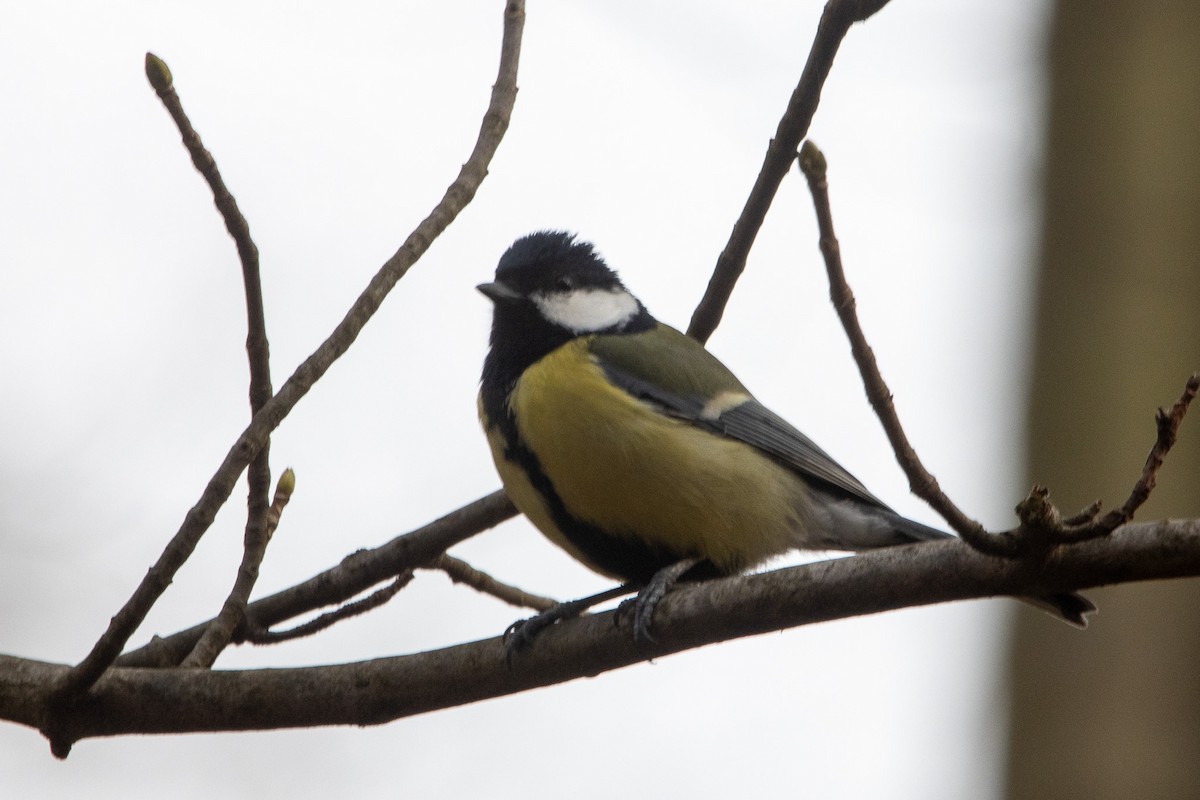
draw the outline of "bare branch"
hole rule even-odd
[[[412,581],[414,574],[411,568],[395,578],[392,583],[361,600],[348,603],[330,612],[325,613],[310,621],[284,631],[271,631],[264,628],[255,628],[246,633],[245,641],[259,645],[276,644],[313,635],[330,627],[338,622],[358,616],[380,607],[385,604]]]
[[[1141,476],[1134,486],[1129,497],[1121,507],[1109,512],[1101,518],[1094,519],[1099,510],[1098,502],[1088,509],[1096,509],[1085,519],[1074,518],[1067,521],[1067,529],[1055,537],[1062,542],[1076,542],[1107,535],[1118,527],[1130,521],[1140,506],[1145,503],[1156,484],[1157,473],[1163,464],[1166,456],[1176,441],[1179,429],[1190,405],[1200,388],[1200,371],[1190,376],[1181,395],[1168,412],[1160,408],[1156,415],[1157,439],[1147,457]]]
[[[854,296],[846,280],[835,235],[829,198],[825,157],[812,141],[805,141],[798,160],[812,195],[820,234],[820,248],[826,264],[832,302],[846,332],[870,402],[884,428],[899,463],[908,478],[911,490],[933,507],[966,542],[982,552],[1009,558],[1031,553],[1045,553],[1050,547],[1103,537],[1130,520],[1154,488],[1157,473],[1174,442],[1189,405],[1200,387],[1200,373],[1192,374],[1182,394],[1168,413],[1160,409],[1156,417],[1158,436],[1126,504],[1098,519],[1099,500],[1065,522],[1050,500],[1047,488],[1035,485],[1028,496],[1015,508],[1022,525],[1014,530],[996,534],[987,532],[980,523],[966,516],[942,491],[936,479],[923,465],[906,436],[894,408],[891,395],[857,319]]]
[[[425,568],[441,570],[454,582],[464,584],[480,592],[494,597],[510,605],[544,611],[558,605],[556,600],[529,593],[517,587],[502,583],[491,576],[473,567],[468,563],[444,553]]]
[[[851,25],[867,19],[887,4],[888,0],[829,0],[825,7],[804,69],[774,136],[768,146],[763,165],[726,246],[719,258],[704,295],[693,314],[686,333],[699,341],[706,342],[719,324],[736,282],[745,268],[748,255],[781,183],[787,174],[819,104],[822,87],[831,69],[837,52]]]
[[[402,246],[380,269],[329,337],[310,355],[257,414],[232,447],[173,538],[125,606],[113,616],[107,630],[81,662],[64,675],[57,696],[66,707],[79,698],[115,659],[192,551],[232,491],[238,477],[265,444],[268,437],[320,377],[349,348],[390,291],[472,198],[486,175],[487,168],[507,128],[516,94],[516,80],[524,18],[524,1],[512,0],[507,2],[499,72],[474,150],[434,210],[408,237]]]
[[[173,85],[173,77],[166,63],[152,52],[145,55],[145,70],[149,81],[180,132],[183,143],[192,159],[194,165],[208,184],[214,196],[214,202],[236,246],[243,268],[251,330],[248,342],[248,350],[253,340],[252,364],[261,364],[266,356],[265,324],[262,309],[262,295],[259,280],[259,253],[251,236],[248,224],[222,178],[212,155],[208,152],[184,111]],[[268,379],[265,395],[261,393],[261,402],[265,402],[271,395]]]
[[[963,539],[981,551],[997,555],[1012,555],[1016,553],[1015,544],[1009,538],[988,533],[981,524],[965,515],[941,490],[936,478],[925,468],[906,436],[892,402],[892,395],[880,373],[872,350],[858,321],[854,296],[846,280],[840,256],[840,250],[833,227],[832,214],[829,199],[825,157],[811,141],[806,141],[800,150],[799,165],[808,183],[817,217],[821,248],[829,280],[831,301],[845,330],[869,400],[885,431],[900,465],[908,478],[911,490],[936,510]]]
[[[1200,575],[1200,519],[1128,524],[1109,536],[1062,549],[1032,571],[1024,561],[992,558],[955,539],[885,549],[766,573],[682,585],[662,599],[655,616],[656,643],[638,648],[627,627],[616,627],[612,611],[553,624],[508,667],[501,637],[410,655],[340,665],[297,669],[223,670],[155,670],[114,668],[71,708],[52,710],[49,697],[68,667],[0,655],[0,718],[43,730],[52,726],[62,745],[95,736],[202,731],[254,730],[341,724],[367,725],[576,679],[715,642],[824,621],[920,605],[996,595],[1035,595],[1131,581]]]
[[[359,551],[348,556],[338,565],[290,588],[251,603],[247,610],[248,623],[259,628],[269,628],[318,609],[343,603],[376,585],[410,569],[430,563],[448,548],[515,515],[516,511],[503,491],[497,491],[420,528],[397,537],[377,548]],[[116,663],[125,667],[167,667],[176,665],[191,649],[210,622],[205,622],[169,636],[155,638],[148,644],[121,656]]]
[[[219,655],[230,643],[236,630],[245,622],[249,598],[257,581],[260,566],[271,538],[278,524],[282,512],[294,490],[295,479],[293,470],[287,468],[281,476],[271,505],[262,511],[261,529],[257,524],[253,488],[251,492],[251,513],[246,532],[243,558],[233,587],[216,618],[210,622],[190,653],[180,662],[182,667],[211,667]],[[256,463],[266,451],[265,447],[255,459]]]
[[[241,263],[247,309],[248,329],[246,344],[249,360],[251,417],[272,397],[268,343],[261,285],[258,250],[252,239],[247,222],[221,176],[215,160],[205,147],[184,111],[167,65],[153,53],[146,53],[146,69],[148,78],[176,125],[195,166],[207,182],[213,194],[215,204],[235,242]],[[189,667],[210,666],[228,643],[234,629],[242,622],[246,604],[255,584],[268,541],[267,528],[268,496],[270,487],[269,440],[257,454],[248,468],[248,513],[244,539],[243,557],[232,589],[216,619],[182,664]]]

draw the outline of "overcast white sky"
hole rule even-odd
[[[248,218],[260,251],[276,386],[324,338],[371,275],[440,197],[473,144],[497,64],[502,2],[187,4],[133,2],[9,4],[0,38],[0,652],[69,663],[83,656],[174,532],[247,419],[242,287],[235,250],[141,69],[147,49],[168,61],[186,107]],[[474,400],[491,308],[475,291],[511,239],[536,228],[566,227],[593,241],[658,317],[684,328],[739,211],[804,61],[822,6],[817,2],[608,2],[530,3],[515,119],[477,199],[395,290],[358,342],[285,422],[272,443],[273,471],[295,467],[299,487],[265,563],[258,595],[273,592],[498,488],[475,417]],[[204,797],[452,797],[773,796],[929,798],[994,797],[1004,749],[1003,629],[1011,601],[997,600],[894,613],[728,643],[596,678],[366,729],[85,740],[61,763],[33,730],[0,725],[0,795],[49,798]],[[1017,485],[1029,260],[1038,212],[1033,191],[1039,157],[1044,4],[898,0],[845,40],[811,133],[828,155],[837,226],[860,313],[913,441],[947,490],[988,525],[1007,525]],[[898,510],[930,522],[935,517],[910,495],[863,394],[828,299],[807,192],[795,174],[782,189],[712,347],[767,404],[799,425]],[[327,663],[409,652],[498,634],[521,613],[426,573],[385,609],[300,644],[226,653],[219,667]],[[239,558],[245,490],[240,488],[135,640],[211,617],[225,595]],[[606,585],[516,520],[453,551],[500,578],[557,598],[577,597]]]

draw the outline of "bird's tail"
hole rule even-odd
[[[1083,595],[1072,592],[1059,592],[1033,597],[1023,596],[1019,599],[1075,627],[1082,629],[1087,627],[1086,615],[1097,611],[1096,606]],[[908,536],[914,542],[935,540],[954,537],[950,533],[895,515],[898,532]]]
[[[1019,599],[1077,628],[1082,629],[1086,628],[1088,623],[1086,615],[1097,611],[1097,607],[1087,598],[1079,593],[1069,592],[1063,592],[1033,597],[1023,596]]]
[[[955,537],[948,532],[905,518],[888,509],[869,506],[859,502],[836,502],[824,504],[823,508],[829,516],[828,544],[836,549],[855,550],[873,549]],[[1048,613],[1073,626],[1081,629],[1087,626],[1086,615],[1097,611],[1096,606],[1084,596],[1073,592],[1058,592],[1045,595],[1017,598]]]

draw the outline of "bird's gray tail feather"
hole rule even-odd
[[[825,538],[828,545],[834,549],[863,550],[951,538],[953,534],[903,517],[888,509],[871,506],[851,500],[823,498],[827,501],[820,506],[826,518]],[[1086,615],[1096,611],[1095,605],[1084,596],[1073,592],[1059,592],[1035,597],[1020,597],[1021,600],[1081,629],[1087,626]]]

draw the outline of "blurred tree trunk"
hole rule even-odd
[[[1176,399],[1188,374],[1200,368],[1200,2],[1066,1],[1057,4],[1049,45],[1050,96],[1042,251],[1037,291],[1036,340],[1028,422],[1029,482],[1047,484],[1063,513],[1073,513],[1098,497],[1111,507],[1124,501],[1154,437],[1153,410]],[[1200,581],[1125,586],[1089,593],[1101,608],[1088,631],[1075,634],[1041,615],[1021,613],[1014,634],[1011,669],[1013,699],[1008,780],[1009,798],[1086,798],[1090,800],[1200,797]],[[1200,409],[1194,410],[1159,478],[1159,487],[1139,518],[1200,516]]]

